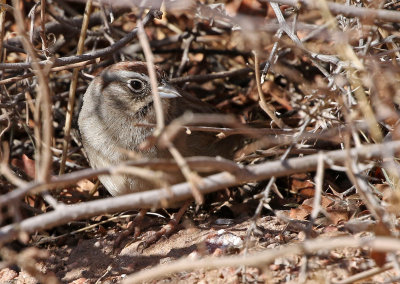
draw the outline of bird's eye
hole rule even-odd
[[[141,80],[137,79],[133,79],[128,81],[128,86],[131,90],[135,92],[142,91],[144,88],[144,84]]]

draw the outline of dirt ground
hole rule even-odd
[[[218,257],[235,254],[244,255],[248,246],[247,254],[297,243],[305,238],[304,233],[273,216],[264,216],[257,221],[256,230],[247,238],[248,230],[253,224],[252,218],[220,219],[206,220],[197,224],[186,219],[183,226],[169,238],[163,238],[143,251],[141,247],[142,240],[133,241],[129,236],[120,248],[114,250],[113,245],[120,232],[113,229],[96,228],[93,232],[68,235],[62,240],[40,245],[40,250],[47,252],[47,258],[37,263],[37,269],[46,276],[53,275],[64,283],[117,283],[124,279],[127,275],[181,259],[193,260],[208,256]],[[248,283],[299,283],[303,259],[298,254],[275,259],[273,263],[260,267],[230,267],[211,269],[201,269],[174,273],[157,280],[152,280],[144,283],[240,283],[244,281]],[[308,273],[307,283],[335,283],[353,274],[375,266],[375,262],[369,258],[369,253],[364,249],[337,249],[308,256]],[[5,268],[0,271],[0,283],[37,283],[37,281],[24,270],[18,272],[9,268]],[[347,232],[342,232],[334,225],[313,231],[321,238],[327,238],[351,235]],[[363,283],[383,283],[393,278],[395,274],[391,269]],[[142,238],[154,233],[161,227],[153,222],[161,218],[156,216],[148,216],[147,224],[153,224],[143,232]],[[229,223],[229,225],[217,225],[221,223]]]

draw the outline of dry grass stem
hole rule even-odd
[[[156,114],[157,126],[154,132],[154,136],[158,137],[165,126],[164,115],[160,97],[158,93],[156,76],[154,64],[154,58],[145,32],[143,23],[140,19],[137,23],[138,27],[138,37],[143,49],[144,54],[146,59],[147,65],[150,81],[152,91],[155,110]]]
[[[80,69],[78,68],[74,68],[73,71],[71,82],[69,90],[69,97],[66,116],[64,128],[64,133],[63,150],[62,157],[60,162],[60,166],[59,175],[63,174],[65,171],[65,163],[67,159],[67,154],[69,146],[70,141],[70,137],[71,125],[73,117],[73,113],[75,102],[76,89],[78,84],[78,77]],[[89,20],[92,8],[92,0],[88,0],[86,3],[85,11],[81,29],[77,50],[77,55],[82,55],[84,50],[84,44],[89,23]],[[41,27],[44,29],[44,26]]]
[[[278,118],[275,114],[275,111],[272,105],[267,102],[265,98],[264,94],[261,88],[261,78],[259,66],[260,65],[259,58],[257,52],[254,52],[255,60],[255,77],[257,88],[258,93],[260,100],[259,105],[260,103],[260,106],[276,124],[279,128],[283,129],[285,126],[282,120]]]
[[[53,133],[51,103],[51,93],[47,79],[42,68],[38,63],[38,59],[35,51],[25,31],[23,16],[18,8],[20,2],[17,0],[13,0],[14,12],[14,16],[17,23],[18,31],[23,38],[22,42],[32,61],[33,71],[37,76],[39,83],[37,92],[39,95],[37,101],[41,102],[40,109],[43,115],[42,120],[37,119],[37,127],[42,123],[41,131],[35,131],[37,142],[36,146],[38,150],[37,155],[38,167],[39,171],[37,176],[40,181],[48,181],[50,176],[50,170],[52,158],[50,147],[52,144],[52,137]],[[36,108],[36,116],[38,116],[39,108]]]
[[[378,19],[384,21],[394,22],[396,23],[400,22],[400,13],[396,11],[392,11],[381,9],[375,9],[360,7],[346,5],[338,3],[334,3],[330,2],[328,5],[330,12],[336,15],[341,14],[345,16],[352,17],[359,17],[366,20],[374,19]],[[268,2],[277,3],[294,6],[303,5],[307,8],[312,9],[318,9],[318,3],[311,0],[267,0]]]

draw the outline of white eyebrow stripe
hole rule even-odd
[[[150,80],[148,76],[146,74],[134,72],[132,71],[123,70],[119,70],[118,73],[119,76],[127,79],[138,78],[142,79],[143,80],[148,81]]]

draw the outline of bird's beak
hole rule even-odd
[[[162,85],[157,88],[160,98],[165,98],[169,99],[172,98],[176,98],[181,97],[181,96],[177,90],[171,86],[169,85],[164,85],[166,84]]]

